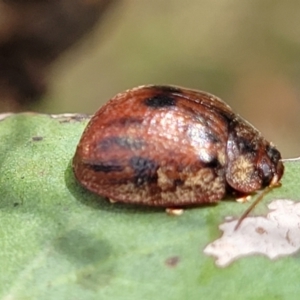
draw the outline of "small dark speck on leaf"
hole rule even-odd
[[[20,204],[17,202],[16,202],[12,205],[15,207],[16,207]]]
[[[32,141],[42,141],[43,139],[43,137],[39,136],[34,136],[33,138],[32,136]]]
[[[181,259],[177,256],[173,256],[171,257],[170,257],[165,260],[165,264],[169,267],[176,267],[180,260]]]

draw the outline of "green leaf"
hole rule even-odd
[[[218,226],[230,216],[237,220],[248,206],[231,200],[221,201],[218,205],[186,209],[181,217],[168,216],[162,209],[140,207],[122,204],[113,204],[81,188],[75,181],[71,167],[71,159],[88,118],[83,116],[52,117],[47,115],[19,114],[0,121],[0,250],[0,299],[190,299],[298,299],[300,292],[300,261],[298,253],[271,260],[265,255],[248,255],[222,267],[216,265],[214,257],[205,254],[203,249],[223,235]],[[299,199],[300,191],[299,179],[300,165],[297,160],[284,163],[286,168],[281,187],[268,194],[247,219],[252,220],[255,215],[265,216],[268,211],[267,206],[273,199]]]

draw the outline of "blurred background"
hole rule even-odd
[[[300,71],[300,1],[293,0],[289,1],[258,0],[246,1],[220,0],[190,0],[184,3],[178,0],[127,0],[122,1],[72,0],[72,12],[76,24],[76,2],[92,7],[102,7],[97,16],[92,19],[92,11],[87,11],[87,20],[94,20],[86,30],[74,38],[74,43],[67,43],[57,55],[55,51],[41,63],[34,63],[34,68],[30,66],[30,72],[46,71],[34,80],[41,89],[36,101],[20,101],[22,105],[12,105],[10,100],[13,96],[2,93],[1,111],[14,110],[32,110],[45,113],[62,113],[69,112],[94,113],[100,106],[117,93],[137,85],[153,83],[158,84],[173,84],[207,91],[218,96],[227,102],[233,109],[258,128],[267,139],[274,142],[285,158],[300,156],[300,91],[299,87]],[[0,40],[17,22],[11,22],[9,18],[14,12],[16,0],[0,5]],[[31,31],[36,32],[43,22],[31,22]],[[61,40],[63,44],[72,35],[72,26]],[[51,21],[43,34],[44,36],[51,35]],[[55,30],[64,31],[66,26],[61,25]],[[69,14],[62,16],[56,12],[61,19],[69,18]],[[24,19],[19,10],[17,20]],[[18,26],[19,32],[25,26]]]

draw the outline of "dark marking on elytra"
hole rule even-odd
[[[99,162],[94,164],[86,164],[87,167],[96,172],[102,172],[106,173],[113,172],[119,172],[123,171],[124,167],[116,163],[118,162],[115,161],[110,161],[103,163]]]
[[[137,125],[135,126],[140,126],[143,121],[143,118],[129,117],[122,117],[120,118],[114,119],[107,123],[106,125],[109,126],[116,126],[127,127]]]
[[[170,86],[157,85],[152,87],[150,87],[156,90],[157,91],[159,91],[169,93],[182,93],[182,89],[178,88],[180,87]]]
[[[175,98],[163,93],[162,94],[158,94],[152,97],[148,98],[144,100],[145,105],[149,107],[156,108],[168,107],[175,106],[176,104],[176,100]]]
[[[218,113],[219,116],[223,118],[223,119],[228,125],[229,127],[231,123],[235,116],[232,112],[226,112],[220,109],[214,108],[211,109],[213,110],[217,113]]]
[[[135,156],[131,158],[129,162],[134,172],[134,183],[138,186],[142,185],[145,183],[153,183],[157,182],[158,177],[156,172],[158,168],[158,166],[156,162],[150,159],[142,157],[136,156]]]
[[[139,149],[145,144],[143,140],[139,139],[135,139],[131,137],[126,137],[111,136],[113,137],[109,137],[105,138],[99,142],[98,146],[99,150],[104,151],[110,150],[113,146],[117,146],[123,149],[137,150]]]
[[[236,142],[241,153],[242,154],[256,154],[257,148],[257,144],[252,143],[252,142],[245,138],[241,137],[237,137],[236,140]]]

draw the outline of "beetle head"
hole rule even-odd
[[[281,155],[279,151],[271,143],[266,145],[264,151],[261,151],[258,156],[257,165],[257,170],[258,168],[259,175],[262,180],[262,186],[276,185],[278,183],[282,176],[284,171],[284,167],[281,159]]]
[[[270,143],[264,139],[258,131],[254,127],[244,120],[240,118],[235,118],[229,126],[229,131],[226,151],[227,155],[226,180],[231,187],[237,191],[244,193],[250,193],[260,189],[266,186],[274,185],[278,184],[283,174],[284,168],[279,151]]]

